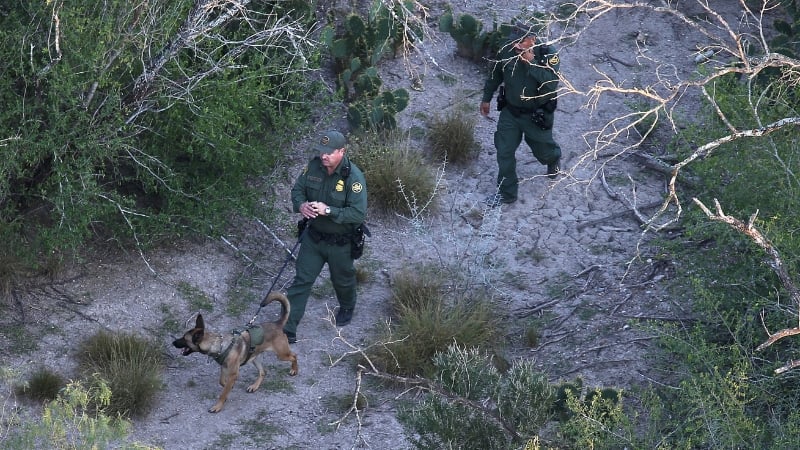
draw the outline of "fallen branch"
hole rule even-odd
[[[341,328],[337,328],[337,339],[352,349],[333,361],[334,365],[341,361],[348,355],[360,355],[367,363],[369,367],[362,364],[358,364],[355,389],[353,395],[353,402],[347,412],[339,419],[329,424],[339,427],[350,414],[355,413],[358,424],[357,438],[361,437],[362,426],[360,410],[358,406],[358,400],[361,395],[361,391],[363,375],[371,376],[376,378],[411,387],[404,392],[404,394],[414,390],[419,390],[437,395],[455,403],[471,408],[483,414],[507,432],[514,441],[519,441],[521,437],[513,424],[506,421],[497,410],[490,406],[486,406],[480,403],[460,396],[448,390],[434,381],[421,377],[409,378],[391,374],[381,371],[374,365],[364,349],[349,343],[341,334]],[[389,345],[389,341],[378,345]]]
[[[621,201],[628,209],[610,215],[605,217],[580,223],[576,225],[576,229],[579,231],[586,227],[591,226],[610,220],[626,216],[632,213],[639,223],[639,224],[643,224],[647,223],[647,219],[639,212],[639,209],[648,209],[663,205],[663,200],[656,201],[638,206],[623,198],[608,186],[603,172],[601,176],[602,183],[607,193],[612,199]]]
[[[652,340],[658,338],[655,336],[650,336],[646,337],[635,338],[624,342],[618,342],[606,344],[589,348],[585,350],[578,354],[578,356],[582,356],[587,354],[587,353],[595,351],[599,351],[607,348],[619,345],[626,345],[637,342],[642,341]]]
[[[359,372],[371,376],[396,383],[407,384],[412,385],[418,389],[438,395],[454,402],[481,412],[490,419],[509,433],[514,441],[519,441],[521,438],[513,424],[509,423],[495,410],[480,403],[457,395],[449,391],[443,387],[432,381],[421,377],[413,378],[402,377],[382,372],[375,372],[369,371],[366,367],[359,365]]]
[[[668,176],[672,176],[673,166],[651,155],[640,153],[632,153],[631,156],[640,159],[645,167]],[[697,186],[699,182],[698,178],[685,175],[681,177],[681,181],[686,184],[692,186]]]

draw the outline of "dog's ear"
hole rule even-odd
[[[196,345],[200,345],[198,344],[202,341],[204,334],[204,329],[200,328],[201,329],[196,329],[192,334],[192,343]]]
[[[196,321],[195,328],[204,329],[205,327],[203,318],[201,314],[198,314]]]

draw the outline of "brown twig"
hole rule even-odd
[[[589,348],[585,350],[578,354],[580,356],[584,355],[590,352],[602,350],[611,347],[619,345],[625,345],[641,341],[645,341],[655,339],[657,336],[651,336],[645,337],[631,339],[623,342],[618,342],[606,344]]]

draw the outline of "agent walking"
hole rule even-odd
[[[480,111],[483,116],[488,116],[491,100],[496,90],[502,85],[497,102],[500,113],[493,143],[497,151],[498,173],[497,179],[498,193],[487,198],[487,202],[492,208],[502,203],[512,203],[517,200],[518,188],[515,153],[523,137],[538,161],[547,166],[547,173],[550,178],[555,178],[560,169],[561,148],[553,139],[552,130],[557,103],[556,94],[560,61],[556,51],[552,46],[537,43],[537,36],[518,26],[509,43],[500,50],[489,77],[485,82]]]
[[[286,293],[291,305],[290,316],[283,330],[291,343],[296,342],[297,327],[304,314],[311,288],[326,262],[339,305],[336,317],[336,326],[345,326],[351,321],[357,298],[354,259],[351,253],[353,238],[365,218],[367,206],[367,192],[365,178],[360,169],[346,157],[346,142],[344,136],[337,131],[325,131],[319,137],[313,149],[319,154],[311,159],[302,173],[297,179],[291,191],[293,210],[300,213],[307,222],[308,227],[302,240],[296,263],[296,273],[292,284]]]

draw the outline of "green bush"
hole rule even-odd
[[[437,115],[430,121],[428,137],[432,156],[437,160],[460,164],[473,161],[478,155],[480,151],[480,145],[475,136],[476,114],[466,114],[456,109],[441,115]]]
[[[160,347],[154,343],[131,334],[99,332],[82,343],[79,348],[78,358],[81,372],[88,377],[96,374],[106,382],[113,395],[106,409],[109,413],[130,416],[141,416],[148,412],[162,386],[161,376],[163,365]]]
[[[144,449],[155,448],[136,443],[125,443],[121,441],[129,434],[130,423],[114,414],[107,414],[104,408],[110,404],[112,394],[110,389],[102,380],[94,379],[87,387],[79,382],[70,382],[57,398],[44,407],[41,420],[26,420],[11,428],[3,440],[3,449],[26,449],[37,448],[60,449],[97,449],[101,448]]]
[[[530,363],[516,364],[505,374],[501,375],[492,365],[492,357],[489,353],[475,349],[469,349],[453,344],[443,351],[436,354],[434,361],[436,376],[435,380],[440,389],[435,389],[421,402],[413,406],[401,408],[399,419],[411,432],[415,446],[420,449],[460,448],[507,449],[515,439],[528,439],[534,437],[551,416],[550,407],[553,401],[553,389],[548,382],[545,375],[536,371]],[[506,426],[514,429],[518,436],[510,434]]]
[[[683,233],[680,242],[660,241],[659,258],[676,260],[671,296],[690,306],[693,319],[674,327],[661,324],[652,328],[663,336],[660,342],[669,362],[662,369],[672,388],[656,389],[660,402],[657,428],[647,427],[651,442],[662,442],[670,448],[796,448],[799,436],[786,430],[797,430],[796,404],[797,400],[796,377],[775,375],[775,369],[796,358],[800,348],[798,340],[791,337],[759,352],[754,349],[768,338],[765,330],[777,331],[797,322],[796,313],[787,312],[786,299],[792,297],[776,274],[767,254],[747,236],[725,224],[712,222],[698,208],[690,208],[682,219]],[[774,246],[791,277],[796,280],[800,267],[800,242],[796,230],[800,228],[797,179],[800,163],[796,157],[796,130],[788,129],[761,136],[727,141],[687,167],[700,183],[682,188],[684,197],[699,199],[713,210],[713,200],[718,200],[725,214],[747,222],[753,213],[758,212],[753,224]],[[679,158],[695,152],[698,146],[730,134],[730,128],[749,129],[787,117],[797,117],[796,86],[780,92],[757,82],[743,84],[734,76],[717,78],[713,95],[716,105],[705,110],[697,125],[684,130],[677,141]],[[718,118],[720,111],[726,115],[726,123]]]
[[[389,132],[367,132],[352,137],[350,147],[353,160],[364,172],[368,188],[370,207],[379,209],[391,214],[415,215],[435,210],[437,182],[435,175],[421,154],[413,149],[409,137],[398,130]]]
[[[219,233],[233,213],[253,210],[261,193],[250,181],[277,163],[284,134],[308,114],[310,89],[304,73],[320,61],[297,23],[288,23],[278,1],[251,5],[264,11],[232,15],[215,29],[197,35],[195,40],[177,39],[177,33],[189,14],[199,12],[190,0],[176,0],[169,9],[147,1],[132,8],[129,1],[110,0],[97,9],[95,1],[79,0],[59,6],[60,42],[69,43],[62,54],[36,50],[27,58],[13,57],[23,49],[49,49],[54,41],[51,21],[52,5],[35,2],[8,6],[0,16],[0,60],[6,61],[0,73],[0,152],[0,247],[23,248],[33,257],[82,248],[98,235],[105,246],[109,241],[143,247],[166,238]],[[283,33],[254,33],[253,28],[268,29],[280,17]],[[171,43],[187,45],[185,49],[170,48]],[[272,46],[260,40],[273,38]]]

